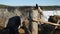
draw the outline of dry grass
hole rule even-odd
[[[5,28],[5,24],[6,18],[2,17],[0,17],[0,29],[1,29]]]

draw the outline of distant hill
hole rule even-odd
[[[6,5],[0,4],[0,8],[4,8],[8,6]]]
[[[0,4],[0,8],[8,8],[6,7],[11,8],[19,8],[23,9],[24,7],[24,9],[28,8],[32,8],[36,6],[12,6]],[[38,6],[41,7],[42,10],[56,10],[56,9],[60,10],[60,6],[56,5],[52,6]]]

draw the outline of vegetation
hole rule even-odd
[[[0,4],[0,8],[6,8],[8,6]]]
[[[0,8],[8,8],[6,7],[13,8],[21,8],[21,10],[23,10],[27,8],[28,9],[36,6],[11,6],[0,4]],[[52,6],[38,6],[41,7],[42,10],[60,10],[60,6],[56,5]]]

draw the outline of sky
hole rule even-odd
[[[60,5],[60,0],[0,0],[0,4],[8,5],[15,6],[27,6],[25,5],[31,6],[29,5],[34,6],[36,5],[34,4],[37,4],[41,6],[45,6],[52,5]]]

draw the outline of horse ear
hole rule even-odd
[[[36,4],[36,9],[38,9],[38,4]]]

